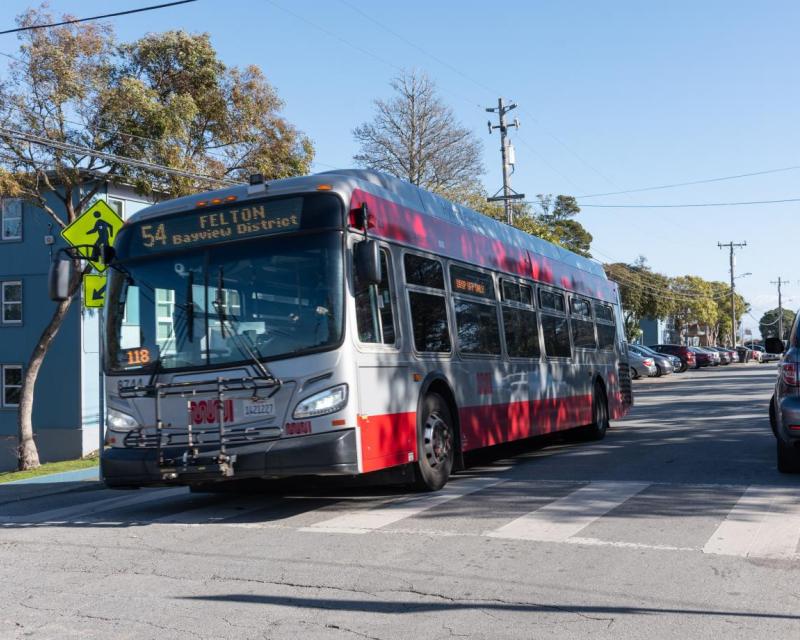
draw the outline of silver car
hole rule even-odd
[[[674,370],[674,363],[669,355],[657,353],[641,345],[635,344],[628,344],[629,353],[633,351],[644,358],[649,358],[653,360],[657,370],[656,375],[659,376],[672,374]]]
[[[628,344],[629,365],[632,379],[636,379],[643,376],[654,377],[658,376],[658,371],[652,356],[643,356],[639,353],[631,348],[633,345]]]

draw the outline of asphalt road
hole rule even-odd
[[[725,638],[800,639],[800,476],[778,475],[766,411],[775,365],[736,365],[635,383],[636,409],[598,444],[563,441],[537,442],[479,459],[438,494],[410,494],[389,488],[297,488],[289,495],[191,495],[179,488],[114,493],[89,482],[76,486],[42,485],[35,491],[0,485],[0,638],[414,638]]]

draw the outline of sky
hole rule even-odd
[[[508,0],[498,5],[470,0],[405,0],[401,3],[372,0],[199,0],[195,3],[110,19],[120,40],[131,41],[149,32],[176,29],[209,33],[221,59],[229,66],[259,65],[284,102],[283,114],[315,142],[315,171],[354,166],[353,128],[372,118],[374,99],[391,97],[390,80],[406,69],[427,72],[460,124],[472,128],[483,145],[485,189],[494,193],[501,185],[499,136],[488,132],[486,107],[495,106],[499,97],[516,102],[520,128],[510,131],[517,162],[511,186],[530,197],[543,192],[579,196],[580,222],[593,234],[592,254],[601,261],[631,261],[643,255],[653,269],[671,276],[695,274],[711,280],[729,281],[728,252],[716,243],[747,242],[737,253],[736,262],[737,288],[753,306],[743,325],[758,335],[757,320],[765,310],[777,307],[777,276],[790,281],[784,290],[784,306],[800,308],[800,273],[795,266],[800,225],[800,202],[732,206],[666,207],[662,206],[800,199],[800,64],[800,3],[794,1],[680,0],[664,3],[618,0]],[[83,17],[157,4],[157,0],[50,0],[50,11]],[[0,30],[14,26],[14,17],[33,3],[5,0],[0,9]],[[760,175],[627,194],[596,195],[769,171]],[[19,44],[13,34],[0,36],[0,52],[13,53]]]

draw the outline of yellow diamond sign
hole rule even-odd
[[[107,279],[104,275],[87,274],[83,276],[84,299],[84,304],[86,308],[99,308],[103,307],[105,299]]]
[[[100,272],[105,271],[107,267],[101,260],[103,246],[113,247],[118,232],[124,222],[111,207],[104,201],[98,200],[74,221],[61,232],[62,237],[70,244],[77,249],[80,255],[87,259],[94,268]],[[97,248],[96,259],[90,259],[94,248]]]

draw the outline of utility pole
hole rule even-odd
[[[776,284],[778,289],[778,335],[779,339],[783,340],[784,338],[783,316],[782,299],[782,285],[790,284],[788,281],[784,280],[779,276],[778,280],[769,282],[772,284]]]
[[[507,224],[511,225],[513,221],[513,211],[511,205],[511,200],[525,198],[524,194],[515,193],[510,185],[509,174],[509,165],[515,165],[513,147],[507,139],[507,129],[512,126],[519,129],[519,121],[515,118],[513,123],[507,124],[505,118],[506,113],[516,108],[516,103],[505,104],[502,98],[498,98],[498,107],[486,108],[486,112],[498,113],[499,119],[499,124],[495,125],[490,121],[488,122],[489,134],[495,129],[500,129],[503,186],[494,196],[487,198],[487,202],[503,201]],[[499,196],[501,190],[503,195]]]
[[[735,298],[735,259],[734,255],[735,249],[747,246],[746,241],[742,243],[736,243],[732,242],[726,243],[718,243],[718,248],[728,247],[730,251],[730,271],[731,293],[731,313],[732,327],[731,334],[733,343],[732,347],[735,348],[737,336],[736,325]]]

